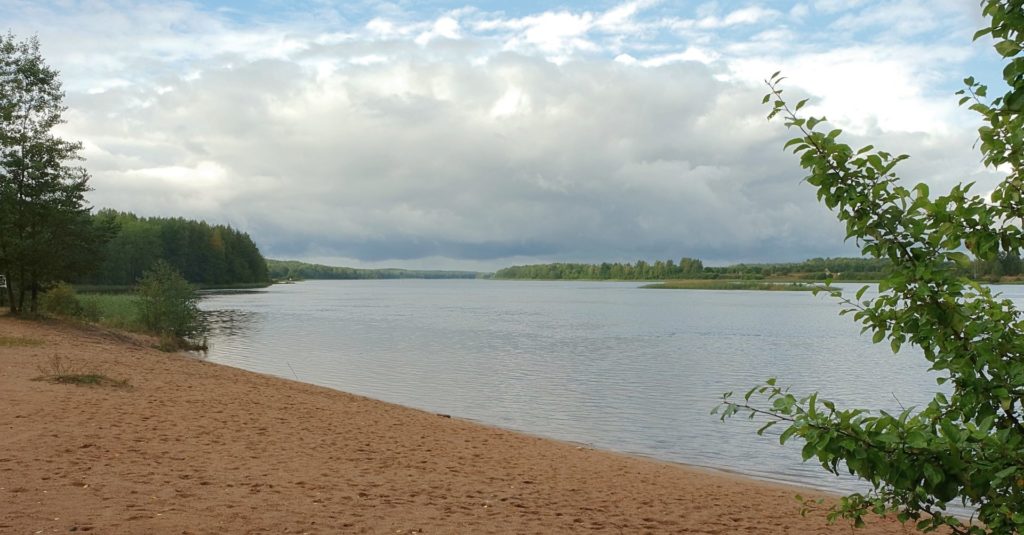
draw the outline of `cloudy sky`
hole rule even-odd
[[[61,71],[70,109],[61,134],[83,142],[92,184],[91,204],[148,215],[178,215],[233,225],[250,233],[267,257],[311,260],[339,265],[492,269],[516,263],[700,257],[707,263],[798,260],[810,257],[855,254],[838,224],[816,201],[793,157],[780,149],[788,135],[781,123],[765,121],[761,80],[780,68],[788,76],[786,93],[814,98],[806,109],[847,131],[850,144],[871,144],[911,155],[901,176],[942,188],[962,180],[977,180],[980,192],[990,188],[998,177],[982,168],[973,147],[978,121],[971,113],[958,109],[953,94],[967,74],[995,83],[1000,63],[986,42],[970,43],[973,32],[984,24],[974,0],[847,0],[506,2],[278,0],[250,1],[0,0],[0,28],[24,37],[37,33],[49,63]]]

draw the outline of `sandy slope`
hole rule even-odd
[[[649,533],[851,533],[849,525],[826,526],[821,515],[800,518],[794,490],[709,471],[639,459],[514,433],[316,387],[157,352],[138,341],[102,331],[55,324],[38,324],[0,316],[0,336],[22,336],[44,341],[37,347],[0,347],[0,533],[39,533],[91,531],[97,533],[533,533],[580,532]],[[131,389],[67,386],[31,380],[54,354],[67,357],[83,369],[130,380]],[[912,533],[892,522],[873,526],[861,533]]]

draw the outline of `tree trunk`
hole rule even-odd
[[[7,295],[9,304],[10,312],[15,315],[18,313],[18,309],[16,305],[14,292],[13,289],[13,279],[7,274],[7,286],[5,292]]]

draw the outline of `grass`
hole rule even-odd
[[[34,380],[43,381],[59,384],[67,384],[81,386],[90,386],[120,388],[126,388],[130,386],[127,379],[114,379],[100,373],[92,371],[83,371],[69,359],[58,356],[53,356],[46,365],[38,368],[41,375]]]
[[[76,296],[82,305],[83,315],[86,320],[117,329],[140,332],[144,330],[140,321],[137,303],[137,298],[134,294],[126,293],[118,294],[96,293],[87,293]]]
[[[159,341],[156,347],[164,352],[172,352],[184,350],[199,351],[208,349],[206,339],[188,339],[166,334],[161,335],[145,325],[140,305],[140,298],[137,293],[110,293],[100,292],[78,293],[72,292],[72,298],[76,304],[73,314],[62,315],[58,312],[50,312],[52,314],[74,320],[84,321],[117,330],[134,332],[159,336]],[[83,376],[82,381],[89,379]]]
[[[73,286],[78,295],[99,293],[100,294],[129,294],[135,291],[136,285],[107,285],[77,284]],[[248,283],[203,284],[194,284],[200,290],[225,290],[248,289],[257,289],[266,288],[275,282],[270,282]]]
[[[732,280],[704,279],[696,279],[694,280],[670,280],[660,283],[646,285],[641,288],[656,289],[686,289],[709,290],[744,290],[767,291],[811,291],[822,287],[818,284],[798,282],[775,282]]]
[[[4,336],[0,335],[0,347],[31,347],[43,345],[43,341],[29,338],[10,336]]]

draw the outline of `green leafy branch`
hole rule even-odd
[[[991,24],[975,37],[993,36],[997,52],[1010,61],[1002,73],[1010,91],[987,103],[988,88],[968,77],[959,102],[980,114],[985,124],[978,132],[984,162],[1007,173],[988,200],[971,192],[973,184],[957,185],[946,194],[933,197],[924,182],[905,188],[894,171],[906,157],[865,146],[855,150],[842,142],[840,129],[825,129],[826,118],[800,115],[808,99],[790,106],[784,98],[779,72],[766,81],[769,91],[762,101],[770,106],[769,119],[778,117],[799,134],[783,146],[797,155],[818,198],[846,224],[847,240],[852,238],[866,255],[890,260],[893,272],[880,281],[876,298],[864,299],[865,286],[851,299],[830,286],[825,289],[844,304],[840,314],[852,314],[876,344],[887,340],[895,353],[908,343],[919,348],[944,387],[923,409],[905,409],[898,414],[862,409],[841,409],[813,394],[797,398],[773,379],[748,391],[741,403],[723,396],[722,419],[741,413],[767,420],[758,433],[778,423],[786,424],[779,441],[803,440],[803,460],[816,459],[824,469],[837,475],[842,468],[872,484],[871,492],[847,496],[830,509],[829,519],[846,518],[861,526],[866,514],[893,514],[927,532],[944,526],[954,533],[1021,533],[1024,520],[1024,319],[1013,303],[958,273],[957,267],[967,267],[972,257],[989,261],[1001,255],[1019,255],[1022,248],[1022,156],[1024,152],[1024,62],[1020,30],[1024,27],[1023,0],[985,0],[981,5]],[[946,504],[954,499],[976,510],[976,517],[965,523],[947,512]],[[766,407],[750,401],[755,395]]]

